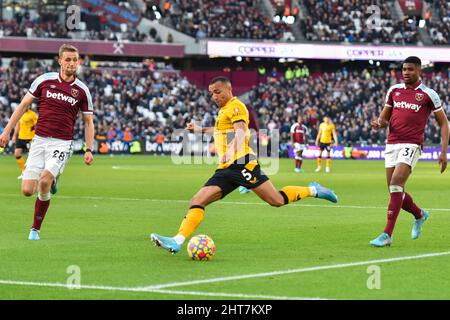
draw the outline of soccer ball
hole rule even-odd
[[[205,235],[197,235],[192,237],[187,246],[188,256],[193,260],[199,261],[206,260],[211,260],[215,253],[215,245],[213,240],[209,236]]]

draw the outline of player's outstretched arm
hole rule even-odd
[[[85,127],[85,135],[86,149],[88,150],[93,150],[94,134],[95,134],[93,118],[93,114],[83,114],[83,119]],[[87,151],[84,156],[84,161],[86,165],[91,165],[93,161],[93,156],[92,151],[89,152]]]
[[[12,115],[8,123],[3,132],[0,136],[0,147],[4,147],[8,144],[10,137],[12,129],[14,128],[22,116],[26,111],[28,108],[28,106],[32,104],[34,98],[31,94],[27,93],[24,97],[21,102]]]
[[[449,137],[449,126],[446,114],[445,113],[442,108],[442,110],[436,112],[435,115],[437,121],[440,127],[441,133],[441,140],[442,145],[441,152],[439,158],[440,172],[442,173],[446,170],[447,164],[447,156]]]
[[[16,143],[17,137],[18,139],[18,135],[20,128],[20,122],[18,122],[15,127],[14,130],[13,136],[12,139],[12,143]]]
[[[379,118],[371,122],[372,129],[373,128],[378,130],[379,129],[386,128],[389,124],[390,119],[392,114],[392,107],[388,106],[385,106],[380,115]]]
[[[202,133],[213,134],[214,132],[214,128],[212,127],[204,127],[198,126],[193,122],[187,124],[185,130],[186,130],[193,133]]]

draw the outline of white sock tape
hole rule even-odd
[[[403,192],[403,187],[396,185],[390,185],[389,187],[390,193],[399,192]]]
[[[38,199],[42,201],[46,201],[50,200],[51,196],[51,193],[50,192],[46,194],[41,194],[39,191],[38,194]]]

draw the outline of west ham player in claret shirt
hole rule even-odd
[[[308,128],[304,124],[302,116],[298,115],[298,121],[291,126],[291,142],[293,146],[293,150],[295,155],[295,167],[294,171],[298,173],[303,172],[302,165],[303,160],[302,155],[306,147],[307,142]]]
[[[79,62],[79,54],[77,48],[71,45],[65,44],[59,48],[59,57],[60,71],[46,73],[35,79],[28,91],[11,117],[3,133],[0,137],[0,146],[6,146],[10,138],[11,131],[32,102],[37,98],[39,116],[23,176],[22,185],[22,193],[28,197],[38,192],[38,196],[35,203],[34,220],[29,236],[29,240],[39,240],[41,226],[50,204],[51,192],[55,194],[54,181],[63,171],[72,153],[74,127],[77,115],[80,110],[83,114],[83,119],[85,126],[85,139],[87,148],[84,157],[85,165],[91,165],[93,161],[92,151],[94,138],[93,105],[91,95],[87,86],[75,76]]]
[[[380,236],[370,242],[373,246],[382,247],[391,245],[393,230],[401,208],[410,213],[415,217],[411,234],[411,239],[416,239],[420,236],[424,222],[429,218],[429,212],[418,207],[414,202],[411,196],[404,190],[406,182],[417,162],[423,149],[425,127],[430,114],[433,113],[440,127],[442,149],[439,157],[440,173],[444,172],[447,165],[447,153],[449,138],[449,128],[447,118],[438,95],[433,89],[427,87],[420,81],[421,67],[421,61],[418,57],[410,56],[402,62],[402,72],[404,83],[391,86],[387,93],[384,109],[377,120],[372,121],[372,128],[379,129],[389,127],[389,133],[385,153],[385,162],[387,182],[390,193],[390,201],[388,207],[386,228]]]

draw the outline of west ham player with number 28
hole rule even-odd
[[[54,181],[62,172],[72,153],[74,126],[78,112],[82,110],[85,129],[86,151],[84,157],[85,165],[91,165],[93,161],[92,151],[94,135],[93,112],[93,104],[89,89],[83,82],[76,78],[77,67],[79,63],[79,57],[78,50],[73,46],[65,44],[59,48],[59,56],[60,72],[45,73],[34,80],[28,92],[14,112],[0,139],[0,147],[7,145],[13,128],[35,98],[38,99],[38,108],[39,116],[35,132],[35,136],[32,142],[22,181],[22,191],[25,196],[31,196],[38,191],[38,196],[35,203],[34,220],[29,236],[29,240],[40,240],[40,228],[50,203],[52,185]]]
[[[420,80],[421,66],[421,60],[417,57],[412,56],[404,60],[402,64],[402,72],[404,83],[391,86],[387,94],[384,108],[379,118],[372,122],[372,127],[376,129],[389,127],[389,133],[385,153],[385,162],[387,182],[390,193],[390,200],[388,208],[387,223],[385,230],[380,236],[369,242],[374,246],[380,247],[389,246],[392,242],[392,233],[399,213],[401,209],[411,213],[415,219],[411,233],[412,239],[417,239],[421,232],[423,223],[429,218],[429,212],[418,207],[409,194],[404,191],[405,185],[421,154],[424,141],[424,133],[428,118],[433,113],[440,127],[442,148],[439,158],[440,172],[444,172],[447,165],[447,153],[449,137],[448,121],[437,93],[423,84]]]

